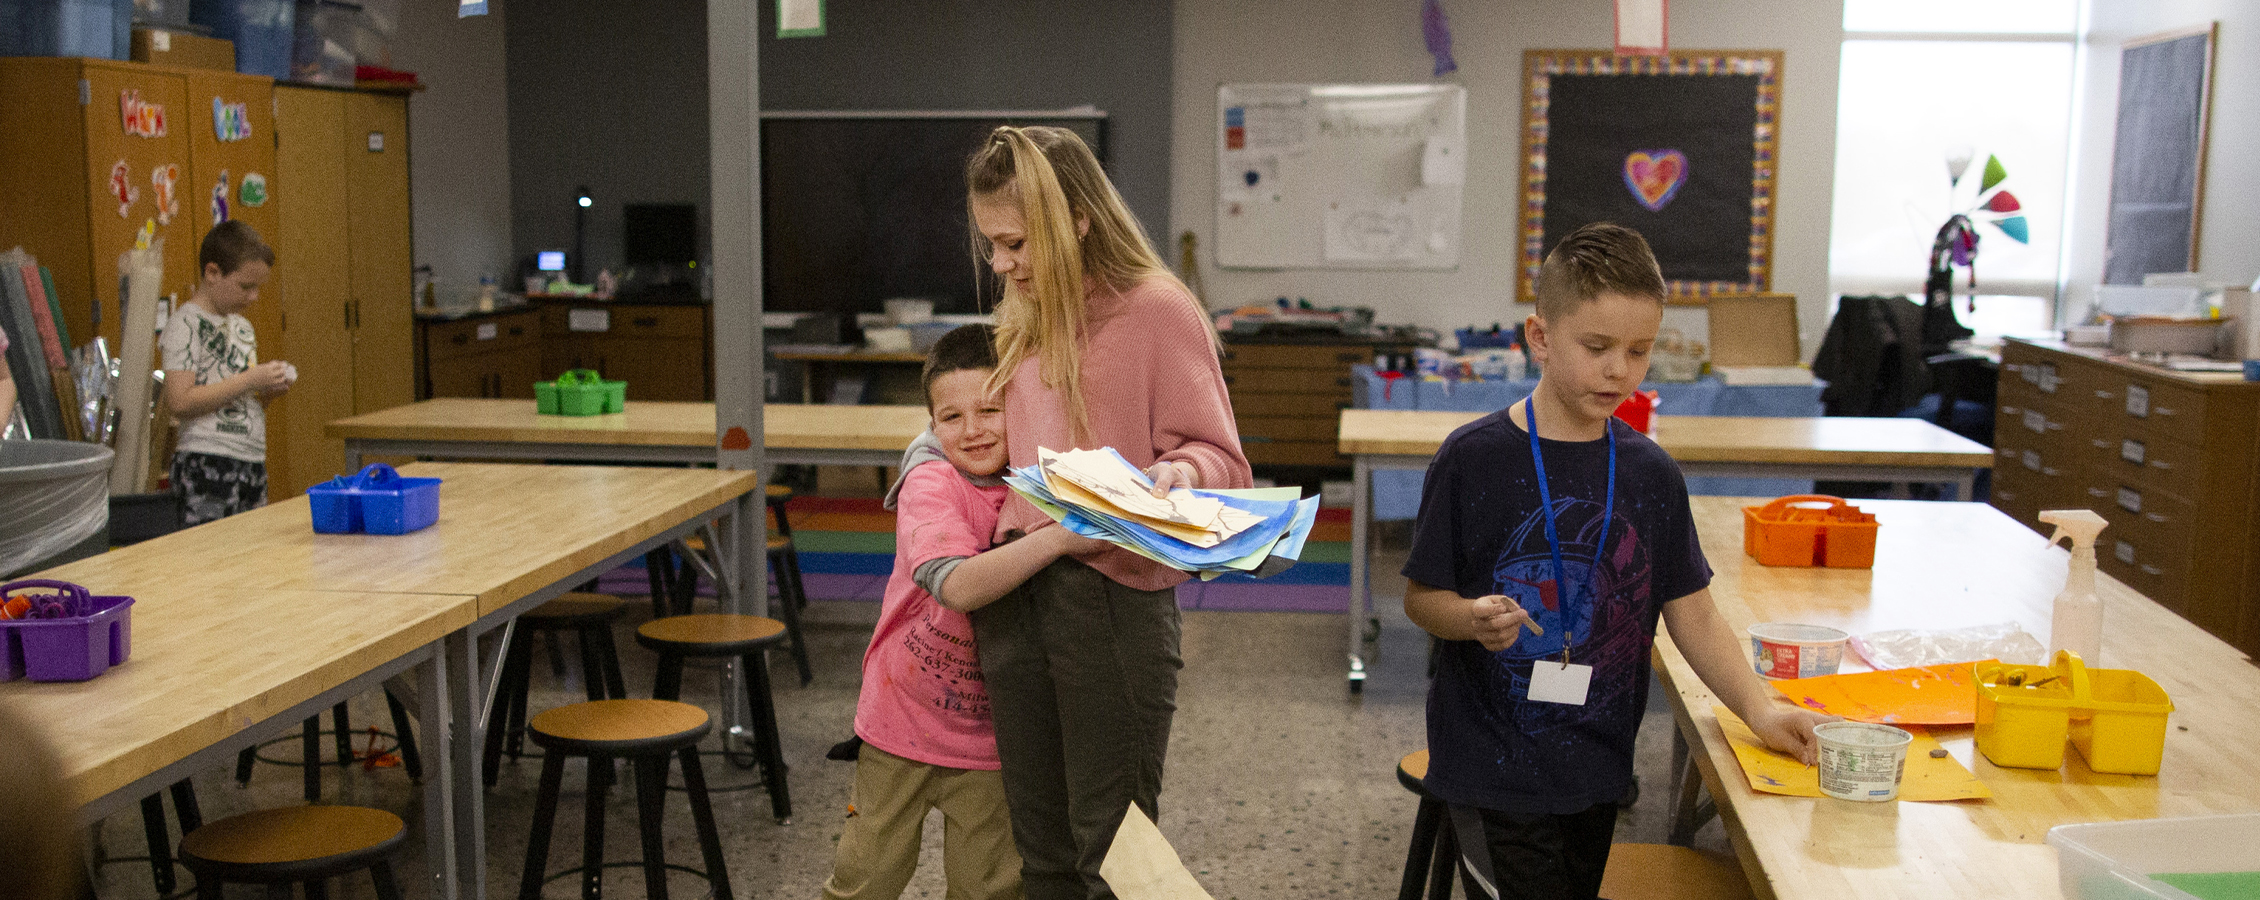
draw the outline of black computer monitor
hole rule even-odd
[[[624,249],[623,260],[627,265],[681,265],[695,263],[698,255],[696,213],[696,205],[685,203],[663,204],[624,204],[623,211]]]

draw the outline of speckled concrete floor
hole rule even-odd
[[[1183,672],[1163,796],[1161,826],[1197,879],[1219,900],[1298,897],[1393,898],[1403,869],[1415,802],[1392,775],[1399,756],[1422,745],[1425,635],[1404,618],[1398,597],[1379,597],[1383,625],[1363,695],[1350,696],[1344,682],[1345,625],[1339,615],[1195,611],[1185,617]],[[779,826],[762,790],[716,794],[715,805],[736,897],[814,898],[829,870],[852,778],[852,764],[824,760],[824,749],[849,735],[861,657],[876,606],[819,601],[807,613],[817,680],[807,688],[795,686],[788,656],[772,659],[795,819]],[[488,793],[489,895],[517,894],[539,764],[530,759],[505,764],[500,784]],[[1618,841],[1661,842],[1667,831],[1670,717],[1659,689],[1652,692],[1637,751],[1641,796],[1619,819]],[[237,789],[227,771],[215,771],[196,778],[206,818],[301,802],[298,770],[262,764],[249,788]],[[324,774],[326,800],[390,808],[418,826],[421,795],[400,770],[333,769]],[[551,856],[551,872],[578,863],[582,767],[569,765]],[[155,897],[146,863],[113,860],[98,867],[101,897]],[[633,604],[618,628],[630,693],[647,694],[652,658],[633,643],[631,630],[649,615],[648,605]],[[637,858],[633,792],[615,789],[607,831],[612,860]],[[115,857],[143,853],[140,816],[129,812],[102,823],[96,843]],[[669,860],[696,868],[699,859],[685,802],[669,798]],[[534,708],[582,700],[577,671],[559,682],[537,652]],[[905,896],[940,898],[939,826],[930,821],[921,867]],[[412,834],[399,868],[410,897],[429,895],[420,834]],[[608,873],[604,893],[615,898],[643,896],[640,871],[623,867]],[[714,678],[691,673],[685,698],[716,708]],[[366,697],[355,703],[356,724],[385,723],[381,701]],[[750,774],[717,759],[706,765],[710,782],[745,781]],[[335,897],[373,897],[366,878],[346,878],[332,885]],[[1730,854],[1716,820],[1698,834],[1698,848]],[[704,896],[696,877],[677,873],[669,884],[675,897]],[[543,897],[577,897],[577,878],[550,882]],[[1395,572],[1402,555],[1384,548],[1375,571]],[[294,739],[269,751],[280,758],[296,757]],[[1394,594],[1393,577],[1376,581]]]

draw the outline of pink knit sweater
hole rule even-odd
[[[1111,447],[1142,470],[1158,461],[1185,461],[1198,469],[1200,487],[1212,489],[1245,488],[1253,484],[1206,320],[1186,293],[1166,280],[1150,279],[1119,295],[1099,287],[1086,295],[1087,335],[1080,375],[1092,440],[1075,445],[1064,395],[1042,384],[1039,359],[1024,360],[1007,385],[1005,408],[1009,461],[1014,468],[1036,464],[1038,447],[1055,449]],[[1086,562],[1120,584],[1139,590],[1167,589],[1190,576],[1115,546]],[[1029,532],[1055,523],[1016,494],[1002,509],[997,528],[1000,542],[1010,530]]]

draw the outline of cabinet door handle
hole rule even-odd
[[[2013,417],[2021,416],[2022,412],[2021,408],[2005,405],[1998,407],[2001,414]]]
[[[2114,392],[2098,389],[2093,392],[2097,399],[2114,399],[2118,395]]]
[[[2155,566],[2145,564],[2138,566],[2144,573],[2153,576],[2159,576],[2164,574],[2163,570]]]
[[[2162,460],[2151,460],[2150,465],[2161,470],[2170,470],[2174,467],[2169,463]]]
[[[1360,352],[1351,351],[1337,353],[1337,361],[1344,363],[1356,363],[1367,359],[1366,355]]]
[[[1228,374],[1223,376],[1224,383],[1229,386],[1236,383],[1236,377]]]
[[[1236,351],[1227,350],[1222,353],[1222,360],[1227,361],[1235,360],[1237,357]]]
[[[1338,378],[1334,381],[1338,387],[1348,387],[1352,385],[1352,379],[1346,376],[1344,377]]]
[[[2088,494],[2092,497],[2101,498],[2107,496],[2109,492],[2103,489],[2091,487],[2086,489]]]
[[[2109,440],[2097,438],[2099,439],[2091,439],[2091,445],[2098,449],[2108,449],[2110,445]]]
[[[2058,468],[2043,466],[2041,470],[2044,475],[2052,477],[2062,474]]]
[[[2145,518],[2155,523],[2163,524],[2170,521],[2169,517],[2153,512],[2143,514]]]
[[[1996,489],[1993,494],[2003,500],[2014,501],[2017,495],[2016,493]]]
[[[458,346],[466,345],[469,341],[469,335],[464,333],[459,332],[452,336],[451,343]]]
[[[631,320],[631,324],[636,327],[647,328],[656,328],[659,323],[658,317],[638,317]]]
[[[350,331],[353,327],[352,302],[348,300],[341,304],[342,323],[341,324],[344,330]]]
[[[2156,406],[2152,408],[2152,412],[2159,416],[2171,416],[2176,415],[2176,410],[2170,407]]]

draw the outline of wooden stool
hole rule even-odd
[[[706,614],[670,617],[644,623],[637,631],[638,643],[660,654],[653,697],[662,700],[678,700],[686,658],[737,657],[745,677],[746,694],[758,757],[772,801],[773,814],[782,825],[790,822],[791,806],[766,660],[766,651],[782,639],[784,625],[772,619],[744,615]]]
[[[1739,869],[1693,849],[1669,844],[1618,843],[1612,846],[1600,894],[1613,900],[1748,900],[1753,897],[1748,881]]]
[[[1425,790],[1424,780],[1429,761],[1429,750],[1423,749],[1408,754],[1401,758],[1396,774],[1400,784],[1420,798],[1410,846],[1400,886],[1399,900],[1422,900],[1424,885],[1430,900],[1450,900],[1456,865],[1456,843],[1445,804]]]
[[[271,764],[298,766],[303,769],[304,797],[308,803],[319,803],[321,795],[320,759],[320,718],[318,714],[305,719],[301,731],[301,759],[297,761],[266,759]],[[408,775],[413,780],[420,780],[422,771],[413,731],[403,703],[388,690],[384,694],[394,726],[394,737]],[[342,768],[351,765],[356,758],[351,744],[353,736],[347,705],[341,701],[332,708],[333,737],[337,755],[336,765]],[[254,766],[260,759],[255,745],[240,751],[235,774],[238,785],[248,785]]]
[[[496,706],[504,715],[487,733],[484,763],[484,783],[491,788],[498,782],[500,756],[506,752],[514,759],[521,757],[530,688],[533,634],[554,634],[569,630],[577,632],[587,700],[620,699],[627,698],[611,626],[625,610],[625,602],[611,595],[569,592],[518,616],[519,633],[514,636],[498,676]]]
[[[662,822],[670,754],[680,759],[695,826],[707,871],[700,874],[708,880],[716,900],[730,900],[732,894],[696,746],[712,726],[708,714],[697,706],[666,700],[609,699],[569,705],[535,715],[529,724],[532,739],[546,750],[520,893],[521,900],[537,900],[542,887],[566,757],[581,756],[590,759],[591,774],[586,794],[582,894],[591,900],[600,896],[606,796],[610,778],[598,773],[614,759],[629,759],[634,767],[646,897],[664,900],[668,896]]]
[[[802,631],[800,612],[808,603],[797,560],[797,553],[788,532],[772,532],[767,535],[766,554],[772,581],[777,586],[778,598],[777,612],[784,624],[802,687],[812,683],[812,666]],[[690,614],[695,600],[698,569],[686,560],[666,576],[654,581],[671,596],[672,602],[664,610],[656,600],[654,619]],[[704,550],[706,545],[700,538],[685,538],[684,545],[689,550]],[[780,506],[779,519],[783,518]]]
[[[200,900],[220,900],[224,883],[266,884],[271,896],[288,896],[288,884],[302,883],[309,900],[327,897],[325,879],[364,869],[369,871],[381,900],[402,900],[391,869],[391,859],[405,838],[404,822],[391,812],[350,806],[310,806],[249,812],[215,822],[192,831],[181,840],[181,860],[197,877]]]

